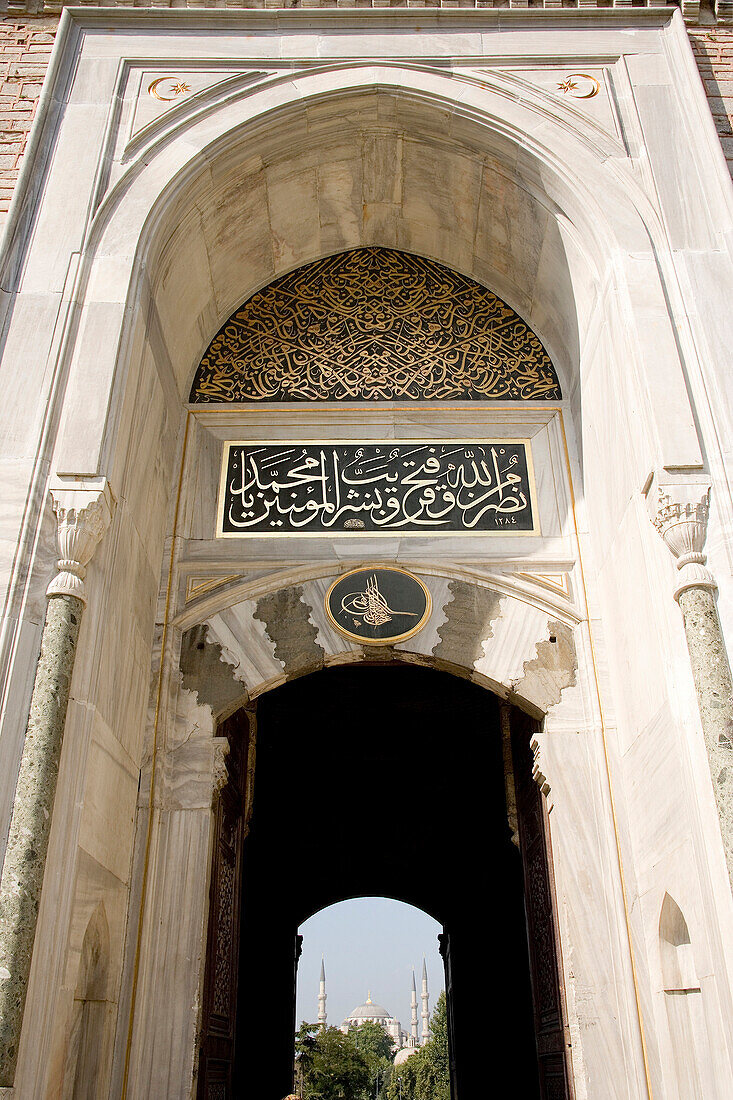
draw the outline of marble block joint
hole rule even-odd
[[[0,888],[0,1088],[13,1085],[56,789],[63,736],[80,625],[87,597],[84,586],[85,568],[111,519],[111,496],[105,479],[94,479],[95,484],[86,483],[52,491],[59,550],[58,572],[47,589],[48,602],[18,779]]]
[[[653,522],[675,557],[679,574],[674,594],[681,610],[719,818],[729,876],[733,886],[733,681],[715,597],[716,582],[706,565],[705,544],[709,511],[709,490],[697,499],[680,499],[660,490],[660,507]]]

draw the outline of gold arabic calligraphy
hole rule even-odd
[[[379,588],[376,574],[367,579],[364,591],[351,593],[343,597],[341,604],[341,609],[346,615],[354,616],[354,625],[359,626],[359,618],[371,626],[380,626],[392,621],[394,615],[417,617],[416,613],[403,611],[397,611],[390,608],[387,601]]]
[[[507,304],[476,282],[427,259],[384,248],[360,248],[308,264],[258,292],[230,317],[211,342],[196,372],[189,399],[194,403],[231,402],[393,400],[398,399],[497,400],[561,399],[561,391],[554,368],[538,337]]]

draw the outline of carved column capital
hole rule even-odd
[[[227,737],[215,737],[211,739],[212,751],[212,797],[214,800],[229,780],[229,773],[226,759],[230,750],[230,745]]]
[[[114,504],[107,479],[103,477],[84,479],[58,477],[51,489],[53,508],[57,521],[57,538],[59,551],[58,572],[49,585],[46,592],[47,596],[67,595],[75,597],[86,604],[86,592],[84,582],[87,565],[111,521]]]
[[[703,550],[707,533],[709,510],[709,489],[701,490],[699,486],[691,491],[684,486],[659,488],[659,503],[652,521],[675,558],[679,575],[674,593],[675,599],[679,602],[680,594],[687,589],[694,587],[713,589],[717,587],[713,575],[706,566],[707,557]]]
[[[659,503],[653,522],[676,559],[679,576],[674,594],[681,611],[714,793],[721,827],[721,836],[731,884],[733,889],[733,790],[729,778],[733,771],[733,679],[714,592],[716,583],[706,564],[704,549],[708,526],[710,485],[681,482],[659,488]]]

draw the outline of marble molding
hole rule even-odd
[[[367,8],[380,9],[380,0],[367,0],[361,5],[355,0],[314,0],[310,3],[306,0],[293,0],[293,5],[286,10],[292,12],[302,8],[308,10],[318,9],[322,10],[338,6],[345,9],[360,7],[362,12]],[[13,9],[24,17],[28,15],[57,14],[65,5],[62,0],[18,0]],[[715,0],[714,9],[717,23],[723,27],[733,22],[733,14],[729,0]],[[681,6],[686,24],[694,26],[699,22],[700,0],[682,0]],[[425,8],[449,9],[450,0],[433,0],[425,4]],[[244,9],[261,7],[261,0],[241,0],[237,7]],[[553,12],[557,10],[556,0],[541,0],[540,7]],[[602,7],[600,0],[589,0],[584,5],[584,11]],[[484,12],[500,7],[500,0],[486,0]],[[408,0],[395,0],[393,8],[408,7]],[[221,8],[225,6],[226,0],[213,0],[211,8]],[[91,0],[90,6],[116,6],[113,4],[105,4],[100,0]],[[173,0],[164,0],[158,8],[174,7]],[[176,67],[176,79],[190,74]],[[138,6],[142,8],[152,6],[152,0],[146,0]],[[194,0],[184,0],[183,7],[194,7]],[[476,0],[468,0],[466,7],[478,7]],[[653,6],[653,0],[644,0],[644,6]],[[167,87],[162,94],[168,93],[167,97],[172,98]]]

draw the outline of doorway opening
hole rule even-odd
[[[422,910],[387,898],[368,897],[348,900],[325,908],[308,919],[299,928],[302,946],[297,980],[295,1093],[300,1097],[341,1093],[370,1100],[388,1100],[397,1089],[397,1080],[404,1071],[399,1068],[431,1042],[431,1018],[438,1004],[444,1018],[444,966],[438,949],[442,926]],[[438,1042],[426,1054],[439,1069],[448,1086],[447,1028],[443,1027]],[[362,828],[353,823],[363,844],[384,843],[384,834],[365,821]]]
[[[234,806],[249,782],[252,792],[248,829],[222,828],[226,851],[242,848],[223,879],[214,860],[198,1094],[256,1100],[282,1100],[294,1087],[293,1040],[296,1027],[295,996],[301,925],[321,909],[350,898],[368,895],[399,900],[428,913],[440,926],[447,998],[452,1100],[468,1100],[492,1073],[492,1088],[501,1078],[522,1098],[569,1097],[559,975],[542,796],[531,778],[530,720],[482,688],[445,672],[394,662],[334,667],[284,685],[258,699],[256,710],[256,767],[252,750],[255,712],[240,711],[219,728],[234,747]],[[228,1038],[224,1044],[210,1009],[228,956],[230,968]],[[511,724],[510,760],[523,852],[513,842],[507,814],[506,777],[509,719]],[[222,954],[220,927],[228,921],[229,956]],[[217,896],[222,884],[229,898],[227,919]],[[214,1081],[225,1091],[207,1092]]]

